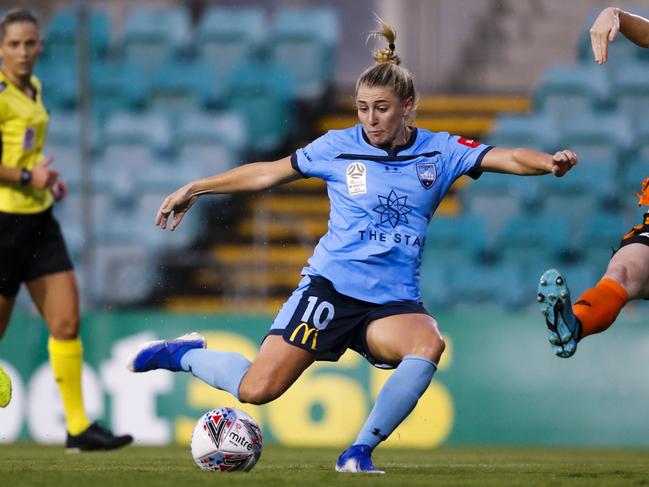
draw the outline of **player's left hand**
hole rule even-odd
[[[67,185],[64,181],[59,179],[51,186],[50,190],[56,202],[63,200],[68,194],[68,189]]]
[[[156,216],[156,225],[161,227],[163,230],[166,229],[169,217],[173,218],[169,227],[172,232],[179,225],[184,216],[199,197],[192,194],[190,186],[186,185],[169,195],[163,202],[160,207]]]
[[[591,46],[595,60],[598,64],[604,64],[608,59],[608,43],[614,41],[620,29],[619,10],[614,7],[608,7],[601,12],[590,29]]]
[[[573,152],[569,150],[560,150],[555,153],[552,157],[552,167],[551,172],[557,177],[561,177],[564,175],[578,163],[577,155]]]

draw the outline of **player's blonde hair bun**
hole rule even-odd
[[[388,42],[388,46],[382,49],[377,50],[373,52],[373,57],[376,63],[388,63],[390,62],[399,65],[401,61],[395,50],[396,31],[390,26],[382,20],[379,16],[375,14],[375,18],[380,25],[381,30],[369,32],[368,39],[375,37],[382,37]]]

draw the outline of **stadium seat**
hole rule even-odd
[[[300,99],[315,99],[321,96],[333,76],[334,56],[340,33],[338,21],[335,11],[325,8],[287,8],[277,13],[270,31],[269,38],[270,54],[271,58],[276,65],[286,66],[291,70],[294,77],[296,94]]]
[[[94,257],[95,263],[91,287],[94,303],[125,305],[141,301],[149,296],[156,281],[154,277],[155,263],[154,258],[148,250],[137,243],[120,242],[116,243],[101,241],[95,246]]]
[[[634,133],[627,118],[618,113],[608,114],[589,112],[582,112],[573,116],[571,121],[561,125],[561,133],[559,141],[560,147],[570,149],[577,153],[582,159],[603,160],[611,161],[611,164],[615,164],[625,156],[632,147]]]
[[[633,125],[639,124],[646,119],[649,112],[649,90],[646,82],[649,78],[649,63],[632,62],[621,65],[612,74],[612,79],[613,93],[617,103],[618,110],[630,119]]]
[[[513,263],[506,263],[498,265],[473,264],[469,266],[461,262],[459,265],[455,265],[449,275],[449,284],[451,288],[453,299],[452,304],[463,304],[474,305],[478,303],[487,306],[500,307],[504,305],[513,306],[519,304],[511,300],[516,298],[515,293],[520,287],[519,277],[514,270]]]
[[[565,252],[570,250],[570,236],[567,218],[560,215],[541,215],[530,214],[526,215],[516,215],[509,219],[503,227],[497,246],[504,262],[515,262],[522,265],[534,265],[539,262],[555,261],[565,258]]]
[[[623,196],[630,196],[635,192],[641,192],[641,184],[643,180],[649,176],[649,158],[641,158],[632,161],[625,166],[622,182],[622,186]]]
[[[226,112],[216,116],[211,116],[195,113],[183,118],[177,131],[174,144],[177,150],[177,165],[190,166],[195,170],[196,177],[203,177],[227,170],[238,165],[243,150],[247,141],[246,124],[241,115],[233,112]]]
[[[48,110],[59,111],[69,111],[75,108],[77,101],[77,71],[75,63],[65,64],[44,59],[35,66],[35,74],[41,82],[43,89],[43,103]]]
[[[618,247],[620,241],[624,234],[626,234],[632,225],[627,224],[623,215],[619,214],[594,213],[587,221],[582,222],[583,230],[577,233],[578,240],[577,251],[582,255],[583,259],[597,269],[600,273],[604,271],[607,263],[611,256],[613,249]]]
[[[645,117],[638,121],[635,127],[636,131],[636,141],[634,149],[635,154],[637,157],[646,161],[649,161],[649,117]]]
[[[432,312],[445,308],[450,308],[453,304],[454,298],[451,286],[451,279],[450,275],[452,271],[449,261],[445,261],[438,255],[432,255],[428,251],[424,256],[421,269],[420,282],[420,288],[423,302],[428,308]]]
[[[528,115],[510,114],[499,116],[492,131],[488,136],[485,142],[493,146],[508,147],[529,147],[546,151],[551,151],[557,148],[558,139],[558,135],[554,120],[546,114],[541,112]]]
[[[45,33],[45,38],[43,58],[65,65],[76,62],[77,14],[73,9],[65,8],[54,12]],[[90,15],[89,33],[91,46],[90,52],[94,59],[100,60],[106,57],[109,45],[111,28],[107,13],[99,10],[91,10]]]
[[[242,66],[235,71],[230,81],[227,99],[228,108],[241,114],[245,119],[253,150],[262,151],[274,149],[284,141],[289,131],[291,115],[290,110],[290,104],[293,94],[293,85],[292,78],[289,72],[277,66],[261,62],[253,62]]]
[[[159,154],[164,154],[168,152],[171,141],[171,130],[167,118],[159,114],[148,112],[141,114],[126,112],[119,112],[110,117],[106,124],[104,131],[103,142],[108,145],[114,144],[115,145],[120,144],[137,146],[141,145],[149,147]]]
[[[487,240],[486,222],[477,215],[464,214],[456,217],[442,216],[433,218],[427,230],[425,254],[442,255],[447,262],[472,261],[479,257],[486,250]]]
[[[505,221],[513,215],[530,211],[536,211],[540,204],[539,177],[524,177],[506,174],[492,173],[484,173],[477,181],[473,182],[459,194],[465,211],[478,216],[486,222],[488,248],[492,247]]]
[[[116,111],[130,111],[139,109],[143,107],[149,83],[144,73],[137,65],[121,63],[94,63],[91,68],[91,108],[98,119],[104,121]]]
[[[587,111],[605,108],[610,100],[610,86],[606,72],[595,65],[589,64],[561,65],[554,65],[546,71],[534,95],[537,110],[543,110],[562,123],[569,123],[575,115]]]
[[[571,216],[571,230],[575,230],[593,213],[604,210],[611,211],[616,208],[618,192],[617,179],[617,167],[614,161],[606,159],[596,159],[584,157],[580,159],[578,164],[571,171],[561,178],[550,176],[540,178],[543,197],[543,211],[547,214],[564,214],[568,211]]]
[[[170,61],[179,56],[187,47],[189,39],[189,32],[190,20],[187,12],[181,8],[172,9],[168,8],[137,8],[129,11],[125,24],[122,42],[122,46],[126,62],[137,65],[146,71],[150,73],[164,63]]]
[[[238,66],[249,59],[265,35],[264,16],[262,9],[255,7],[235,8],[211,7],[203,16],[199,25],[195,41],[198,59],[214,67],[222,80],[227,80]]]
[[[176,115],[196,110],[215,106],[217,102],[223,98],[226,85],[210,65],[202,62],[171,62],[164,64],[155,70],[147,96],[149,107],[153,110]]]
[[[215,115],[207,114],[204,112],[192,112],[185,114],[180,121],[177,128],[175,138],[175,144],[201,143],[216,142],[230,146],[234,151],[238,152],[244,150],[249,142],[245,121],[240,113],[229,111],[222,111]]]

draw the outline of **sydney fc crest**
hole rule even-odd
[[[417,175],[422,186],[427,190],[431,188],[436,180],[437,176],[436,168],[435,164],[431,163],[417,163],[416,166]]]

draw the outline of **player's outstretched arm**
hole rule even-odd
[[[627,38],[636,44],[642,47],[649,48],[649,20],[622,10],[616,7],[608,7],[600,13],[590,29],[591,44],[595,60],[599,64],[605,63],[608,59],[608,43],[614,41],[619,31]]]
[[[544,152],[526,148],[520,148],[512,149],[495,147],[486,154],[481,165],[481,169],[488,172],[493,172],[506,173],[525,176],[540,175],[551,173],[558,177],[562,176],[578,163],[576,154],[569,150],[561,150],[552,155]]]
[[[253,192],[263,190],[298,179],[302,176],[292,168],[290,156],[273,162],[259,162],[243,165],[217,175],[193,181],[178,189],[164,200],[158,211],[156,218],[156,225],[166,228],[169,217],[173,218],[169,227],[172,231],[178,226],[184,216],[200,195],[209,194],[226,194],[240,192]]]

